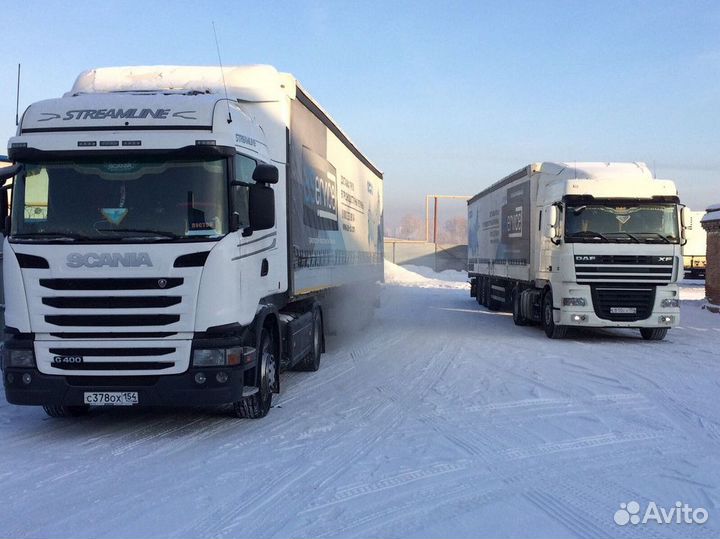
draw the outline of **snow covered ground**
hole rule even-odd
[[[53,421],[38,408],[10,406],[0,399],[0,538],[67,538],[406,537],[717,537],[720,533],[720,316],[702,309],[702,282],[684,283],[681,326],[661,342],[643,342],[635,330],[575,331],[562,341],[550,341],[538,327],[515,327],[508,313],[489,312],[470,299],[466,283],[456,275],[423,276],[389,265],[380,309],[370,329],[345,339],[331,338],[319,373],[285,373],[276,406],[263,421],[231,419],[220,410],[94,410],[86,419]],[[709,511],[706,524],[614,524],[613,514],[630,501],[670,508],[678,501]]]

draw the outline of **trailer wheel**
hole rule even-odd
[[[480,277],[476,279],[476,299],[478,304],[482,306],[485,304],[484,295],[485,287],[484,278]]]
[[[640,328],[641,337],[645,340],[663,340],[666,336],[669,328]]]
[[[277,368],[276,347],[270,330],[263,328],[259,341],[259,357],[257,386],[258,390],[253,394],[242,398],[233,404],[234,412],[237,417],[255,419],[266,416],[271,406],[273,389],[275,381]]]
[[[89,405],[66,406],[50,405],[44,405],[43,409],[48,416],[55,418],[78,417],[87,414],[89,411]]]
[[[522,314],[521,305],[521,293],[518,288],[515,288],[512,293],[512,306],[513,322],[518,326],[523,326],[527,325],[528,321]]]
[[[324,338],[323,331],[322,315],[319,308],[315,308],[313,311],[313,337],[312,335],[313,344],[311,352],[295,366],[295,370],[304,371],[311,371],[313,372],[319,370]]]
[[[553,311],[553,297],[551,291],[547,291],[543,299],[543,324],[545,332],[548,338],[555,339],[560,339],[564,338],[567,332],[567,326],[562,326],[554,324]]]

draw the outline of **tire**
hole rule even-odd
[[[521,313],[521,306],[520,301],[521,297],[521,293],[519,289],[515,288],[512,294],[512,307],[513,321],[515,325],[519,326],[523,326],[527,325],[528,321]]]
[[[485,287],[484,278],[478,278],[476,282],[476,299],[478,304],[484,307],[485,303],[485,292],[484,294]]]
[[[295,365],[294,370],[313,372],[319,370],[324,338],[323,333],[322,315],[319,309],[313,309],[313,334],[312,338],[313,342],[312,350],[308,355]]]
[[[663,340],[666,336],[669,328],[640,328],[641,337],[645,340],[651,340],[656,341]]]
[[[258,391],[251,395],[242,398],[233,404],[234,413],[237,417],[255,419],[265,417],[271,408],[273,388],[275,383],[277,364],[277,347],[273,341],[272,332],[264,327],[260,336],[258,350],[257,382]]]
[[[89,412],[89,405],[66,406],[50,405],[44,405],[43,409],[48,416],[56,418],[79,417],[85,415]]]
[[[564,338],[567,332],[567,326],[562,326],[554,324],[553,311],[553,299],[552,292],[548,291],[544,296],[543,301],[542,319],[545,332],[547,337],[553,339],[560,339]]]

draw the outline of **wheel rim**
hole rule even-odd
[[[552,315],[552,307],[550,302],[546,300],[545,305],[544,314],[545,324],[548,328],[549,327],[551,326],[553,322]]]
[[[261,385],[265,394],[265,399],[270,393],[275,380],[276,370],[274,356],[269,339],[265,338],[263,342],[262,350]]]
[[[316,362],[320,354],[320,347],[321,349],[320,340],[321,326],[320,321],[320,317],[318,314],[315,321],[314,336],[313,335],[314,343],[314,352],[315,356],[314,358]]]

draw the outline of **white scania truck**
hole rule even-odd
[[[468,201],[468,267],[472,295],[482,305],[494,310],[511,306],[515,325],[540,322],[549,338],[563,338],[569,327],[638,327],[644,340],[660,340],[679,320],[679,299],[677,282],[683,275],[682,244],[684,240],[683,220],[687,217],[672,181],[655,179],[643,163],[545,163],[528,165],[488,187]]]
[[[10,218],[5,220],[4,273],[6,335],[2,365],[5,391],[10,404],[42,405],[50,416],[76,415],[95,405],[210,405],[231,403],[238,417],[263,417],[269,410],[273,393],[279,391],[279,371],[285,368],[318,370],[325,334],[338,302],[351,311],[372,306],[372,294],[383,275],[383,176],[293,77],[269,66],[213,67],[158,66],[95,69],[82,73],[64,97],[38,102],[27,109],[7,151],[14,165],[3,172],[5,179],[13,176]],[[362,287],[363,294],[347,292]]]

